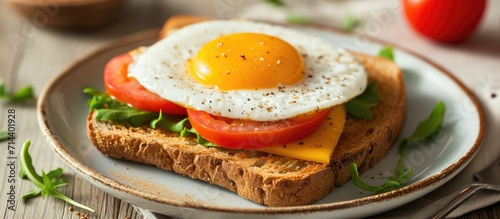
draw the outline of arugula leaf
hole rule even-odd
[[[383,48],[379,51],[378,55],[379,57],[386,58],[390,60],[394,61],[394,55],[392,46],[387,46]]]
[[[4,82],[0,80],[0,99],[4,99],[9,97],[9,92],[8,92],[6,87],[4,83],[2,83]]]
[[[357,165],[353,162],[349,167],[352,177],[352,179],[355,185],[367,191],[372,192],[376,192],[389,191],[393,189],[398,188],[401,184],[397,181],[393,180],[389,180],[384,184],[380,186],[370,186],[363,182],[359,175],[357,168]]]
[[[371,82],[373,83],[368,84],[366,89],[362,94],[356,97],[345,104],[346,109],[349,114],[358,119],[372,119],[373,115],[371,109],[372,107],[376,106],[377,102],[380,98],[376,90],[376,82]],[[388,58],[392,60],[394,59],[392,47],[388,46],[379,52],[379,56],[382,57]]]
[[[313,23],[312,22],[312,20],[310,18],[303,15],[299,14],[295,12],[291,12],[287,14],[287,22],[295,24],[305,25]]]
[[[160,110],[159,116],[158,118],[152,121],[151,120],[150,126],[151,128],[156,129],[160,127],[160,126],[163,127],[172,132],[181,133],[186,126],[186,123],[189,121],[187,117],[179,121],[179,118],[169,115],[163,115]]]
[[[40,195],[42,191],[42,189],[37,187],[37,188],[32,189],[32,190],[25,194],[20,197],[22,199],[26,199],[33,198]],[[55,188],[57,188],[62,187],[67,185],[67,182],[63,180],[59,180],[57,181],[53,181],[53,184]]]
[[[355,98],[345,104],[345,107],[348,113],[358,119],[368,119],[368,120],[373,118],[373,113],[372,115],[371,107],[373,107],[378,104],[374,103],[371,103],[366,101],[360,100]]]
[[[92,87],[88,86],[87,86],[83,88],[83,93],[93,96],[107,94],[104,92],[102,92]]]
[[[417,127],[414,133],[410,136],[409,140],[416,141],[422,141],[435,132],[440,126],[442,122],[446,108],[445,104],[443,102],[439,102],[435,107],[427,119],[421,122]]]
[[[89,112],[91,112],[97,109],[102,109],[109,108],[113,109],[121,107],[135,109],[122,102],[117,101],[107,94],[107,93],[103,92],[91,87],[85,87],[83,90],[84,93],[89,95],[93,97],[92,98],[88,103],[89,107]]]
[[[285,3],[281,0],[264,0],[264,2],[265,2],[272,5],[277,7],[281,7],[285,6]]]
[[[27,174],[25,170],[22,165],[21,165],[19,169],[19,177],[22,179],[28,179]]]
[[[73,200],[59,192],[56,188],[63,186],[67,184],[64,180],[58,180],[54,182],[52,178],[62,175],[62,169],[58,169],[51,171],[47,174],[42,170],[42,176],[38,175],[32,163],[32,159],[29,153],[30,140],[24,141],[21,151],[21,156],[20,165],[24,172],[22,175],[28,178],[37,188],[22,196],[24,198],[28,198],[36,196],[41,193],[43,198],[49,195],[63,200],[74,206],[93,212],[94,210]]]
[[[29,151],[30,141],[28,140],[24,142],[24,143],[21,150],[21,158],[20,163],[26,177],[32,181],[36,186],[40,188],[43,187],[43,179],[36,172],[32,164],[32,159],[30,155],[28,149]]]
[[[219,145],[212,143],[203,138],[199,133],[198,134],[194,128],[189,129],[185,128],[181,131],[180,136],[182,137],[186,137],[192,134],[196,135],[197,139],[197,143],[206,147],[220,147]]]
[[[41,189],[37,187],[37,188],[32,189],[32,190],[25,194],[20,197],[22,199],[27,199],[32,198],[37,196],[41,194],[42,189]]]
[[[122,122],[126,122],[130,124],[135,127],[141,126],[152,119],[158,116],[158,113],[155,113],[146,111],[138,110],[134,108],[130,107],[121,107],[123,108],[107,109],[96,109],[95,119],[100,120],[110,120]]]
[[[96,111],[95,119],[100,120],[110,120],[122,122],[126,122],[130,124],[135,127],[141,126],[152,119],[158,116],[158,113],[140,110],[134,108],[124,103],[118,101],[112,98],[107,94],[91,87],[85,87],[82,91],[86,94],[93,95],[92,99],[88,102],[89,108],[89,112]]]
[[[347,31],[353,31],[358,25],[358,21],[356,17],[353,14],[349,13],[345,15],[342,21],[342,29],[343,29]]]
[[[376,82],[373,82],[368,84],[364,92],[355,99],[357,99],[368,102],[375,103],[380,99],[380,98],[376,90]]]
[[[9,133],[6,131],[0,131],[0,141],[3,141],[9,139]]]
[[[435,137],[436,133],[441,130],[441,126],[445,112],[445,104],[442,102],[438,102],[427,119],[421,122],[416,128],[410,138],[401,138],[398,142],[398,148],[400,156],[394,173],[385,184],[378,186],[370,186],[363,182],[360,177],[355,163],[350,164],[349,168],[354,184],[360,188],[372,192],[384,192],[399,188],[400,185],[412,176],[413,167],[405,168],[405,157],[407,146],[411,143],[422,142],[427,140],[427,139]]]
[[[23,87],[11,94],[8,92],[7,88],[4,83],[0,79],[0,99],[8,99],[9,102],[20,104],[18,103],[24,103],[30,100],[34,99],[34,94],[32,86],[25,86]]]
[[[89,107],[89,113],[95,111],[95,119],[100,120],[109,120],[128,123],[135,127],[141,126],[155,118],[162,113],[151,112],[137,109],[130,106],[114,99],[106,93],[91,87],[86,87],[83,89],[83,93],[93,96],[88,103]]]
[[[345,104],[346,112],[358,119],[372,119],[373,115],[371,109],[373,107],[377,105],[377,101],[379,100],[379,96],[376,90],[376,82],[371,82],[373,83],[368,84],[365,90],[361,95],[359,95]]]
[[[26,102],[26,101],[34,99],[34,97],[33,88],[30,86],[26,86],[21,88],[12,94],[10,98],[11,102],[15,103],[19,103]]]
[[[189,121],[187,117],[183,118],[170,115],[166,115],[160,112],[160,113],[145,111],[136,109],[114,99],[104,92],[101,92],[94,88],[90,87],[83,88],[84,93],[92,96],[92,99],[88,102],[90,112],[96,111],[95,119],[100,120],[109,120],[129,123],[131,125],[136,127],[144,125],[146,122],[150,121],[150,127],[154,129],[162,127],[173,132],[180,133],[180,137],[186,137],[192,135],[196,135],[197,139],[197,143],[206,147],[212,147],[219,146],[208,141],[196,132],[193,128],[189,129],[187,128]]]
[[[283,0],[262,0],[266,3],[272,5],[272,6],[286,9],[286,18],[287,22],[294,24],[306,25],[312,23],[312,21],[309,17],[305,16],[293,11],[286,7],[287,6]]]
[[[63,174],[63,172],[62,168],[56,168],[58,169],[51,170],[47,175],[52,182],[53,182],[55,188],[56,187],[57,188],[65,186],[68,184],[65,180],[61,179],[56,179],[59,177]],[[22,198],[20,199],[26,199],[35,197],[39,195],[42,191],[43,190],[37,187],[29,192],[20,197]],[[21,173],[20,171],[20,177],[24,179],[27,179],[27,176],[25,172]]]

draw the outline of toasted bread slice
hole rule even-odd
[[[134,128],[126,124],[95,120],[92,114],[88,115],[87,130],[90,139],[97,149],[108,156],[147,164],[224,187],[254,202],[270,206],[293,206],[310,204],[322,198],[333,191],[334,187],[344,184],[350,177],[348,167],[350,163],[358,163],[360,173],[372,166],[384,157],[400,133],[405,119],[406,109],[406,96],[401,70],[392,62],[385,59],[354,53],[365,67],[369,75],[369,81],[377,81],[377,90],[381,98],[373,110],[374,116],[373,120],[358,120],[348,116],[345,127],[330,164],[312,162],[254,151],[240,150],[231,150],[213,147],[207,148],[196,144],[196,140],[192,138],[181,138],[178,134],[159,129],[155,130],[147,127]],[[171,31],[181,28],[186,25],[209,19],[183,15],[169,19],[161,33],[163,38]]]

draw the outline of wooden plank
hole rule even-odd
[[[88,52],[105,43],[112,40],[104,38],[91,42],[85,40],[86,36],[82,36],[70,34],[61,34],[52,30],[38,29],[33,35],[23,36],[20,27],[24,25],[28,26],[31,24],[17,20],[5,7],[1,7],[0,18],[3,22],[0,28],[0,35],[11,34],[10,36],[17,36],[19,41],[0,41],[0,49],[5,52],[0,53],[0,65],[3,69],[1,76],[13,90],[28,84],[33,85],[36,94],[39,94],[47,82],[55,75],[68,65]],[[45,142],[38,127],[34,105],[26,106],[2,105],[2,115],[7,108],[12,108],[16,110],[16,121],[18,142],[17,147],[19,151],[23,139],[31,139],[32,145],[29,152],[33,155],[34,166],[39,170],[48,171],[57,167],[62,167],[65,173],[64,178],[69,182],[68,186],[61,188],[61,192],[74,199],[95,209],[96,213],[92,214],[92,218],[137,218],[137,214],[130,205],[99,190],[68,169],[56,156]],[[66,218],[73,218],[79,209],[75,209],[71,212],[68,204],[61,200],[50,197],[43,199],[39,197],[24,201],[18,201],[16,211],[7,210],[6,205],[0,205],[0,211],[3,218]],[[29,191],[35,187],[29,180],[18,180],[16,184],[17,188],[17,197]],[[5,115],[0,120],[1,128],[6,128]],[[2,183],[2,195],[7,189],[8,183]],[[6,163],[6,156],[0,156],[0,163]],[[5,171],[1,171],[3,180],[7,177]]]
[[[159,1],[131,1],[114,25],[95,32],[82,34],[68,33],[45,29],[36,29],[10,12],[2,1],[0,8],[0,36],[4,38],[0,42],[0,78],[4,79],[12,89],[31,83],[35,89],[35,93],[39,94],[41,90],[51,78],[67,66],[87,53],[100,46],[129,34],[152,27],[160,26],[170,14],[189,11],[188,7],[175,9],[167,6],[174,5]],[[22,141],[29,138],[32,142],[31,153],[33,157],[34,164],[38,171],[42,170],[47,171],[59,167],[64,169],[64,178],[68,181],[68,185],[60,189],[61,192],[79,202],[94,208],[96,212],[90,218],[125,218],[134,219],[143,217],[135,212],[130,204],[115,198],[98,189],[71,171],[52,151],[45,141],[38,127],[34,106],[24,106],[0,105],[0,130],[6,128],[5,113],[8,108],[15,108],[17,119],[18,144],[16,146],[20,149]],[[50,197],[44,199],[39,197],[25,201],[18,201],[16,211],[10,211],[5,204],[0,205],[0,218],[79,218],[74,214],[81,209],[69,210],[69,205],[61,200]],[[500,218],[500,203],[489,207],[470,213],[460,218]],[[31,182],[17,178],[16,187],[17,198],[35,187]],[[1,199],[5,200],[9,184],[1,182]],[[2,153],[0,160],[1,165],[7,163],[7,158]],[[0,171],[2,180],[6,179],[8,174],[4,169]],[[8,35],[14,40],[5,40]],[[0,145],[4,147],[3,141]]]

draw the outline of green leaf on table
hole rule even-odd
[[[25,86],[14,92],[10,97],[11,102],[16,103],[21,103],[26,102],[30,100],[34,99],[34,94],[32,86],[28,86],[30,85],[26,86]]]
[[[57,178],[62,175],[62,169],[60,168],[51,171],[47,174],[42,170],[42,176],[38,175],[32,163],[32,159],[29,153],[30,141],[28,140],[24,142],[24,143],[21,149],[21,154],[20,165],[24,172],[21,177],[29,179],[33,184],[37,187],[21,197],[22,199],[31,198],[37,196],[41,193],[43,198],[49,195],[50,196],[61,199],[76,207],[78,207],[89,211],[94,212],[94,210],[73,200],[59,192],[56,188],[67,185],[67,182],[61,179]]]
[[[285,3],[281,0],[264,0],[264,2],[277,7],[281,7],[285,6]]]
[[[348,31],[352,31],[357,27],[359,23],[358,20],[353,14],[349,13],[345,15],[342,20],[342,29]]]
[[[4,82],[0,80],[0,99],[5,99],[9,97],[9,93],[4,83],[2,83]]]
[[[5,131],[0,131],[0,141],[3,141],[9,139],[9,132]]]
[[[378,56],[384,58],[394,61],[394,55],[392,46],[387,46],[383,48],[379,51]]]
[[[287,22],[294,24],[307,25],[312,23],[312,20],[308,17],[295,12],[289,12],[287,15]]]
[[[37,187],[37,188],[32,189],[32,190],[27,193],[26,193],[19,198],[23,199],[27,199],[36,197],[40,195],[42,191],[42,189],[41,189]]]
[[[311,24],[312,22],[312,20],[308,17],[300,14],[296,12],[290,10],[286,10],[286,20],[288,23],[304,25]],[[264,2],[273,6],[287,9],[286,6],[285,2],[282,0],[264,0]]]
[[[32,86],[25,86],[14,92],[14,93],[10,94],[6,86],[3,81],[0,80],[0,99],[5,99],[9,102],[17,104],[24,103],[26,102],[34,99],[34,94]]]

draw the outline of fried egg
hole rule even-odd
[[[230,118],[260,121],[274,121],[297,117],[342,104],[363,92],[367,83],[367,76],[363,66],[350,54],[344,49],[336,46],[326,40],[284,27],[243,20],[217,20],[203,22],[187,26],[170,34],[166,37],[138,54],[134,55],[134,62],[129,66],[128,73],[130,77],[135,77],[146,89],[168,100],[190,109],[200,110],[218,116]]]

